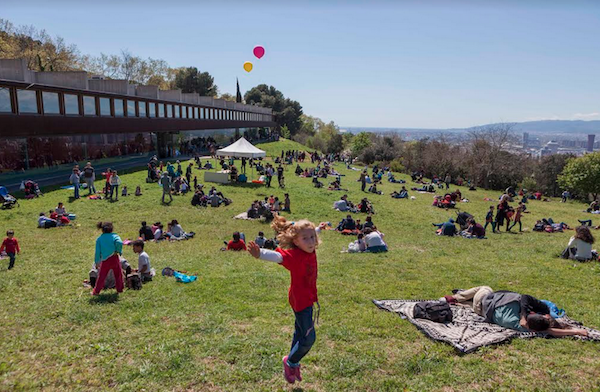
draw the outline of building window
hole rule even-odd
[[[186,106],[182,106],[181,109],[181,117],[185,119],[186,117],[187,119],[187,108]]]
[[[167,105],[166,108],[167,113],[166,117],[171,118],[173,118],[173,105]]]
[[[130,117],[136,117],[136,113],[135,106],[136,102],[131,100],[127,100],[127,116]]]
[[[146,102],[141,102],[141,100],[138,104],[139,117],[146,117]]]
[[[9,88],[1,87],[0,88],[0,112],[5,113],[12,113],[11,105],[10,92]]]
[[[68,115],[79,115],[79,110],[78,97],[77,95],[69,94],[64,94],[65,114]]]
[[[198,119],[199,117],[199,109],[198,107],[194,107],[193,110],[193,118]]]
[[[123,117],[124,115],[124,101],[121,99],[114,99],[114,112],[116,117]]]
[[[110,98],[101,98],[99,99],[100,103],[100,115],[103,116],[111,116],[110,102]],[[121,113],[122,111],[122,105],[121,107]]]
[[[60,114],[59,101],[58,93],[48,92],[42,92],[44,114]]]
[[[95,98],[90,96],[84,96],[83,99],[84,115],[87,116],[95,116],[97,115],[96,111],[96,107]]]
[[[152,102],[151,101],[148,105],[148,116],[152,118],[155,117],[156,117],[156,104]]]
[[[19,107],[19,113],[38,113],[37,104],[36,92],[31,90],[17,90],[17,94]]]
[[[162,118],[166,117],[165,114],[165,105],[163,104],[158,104],[158,110],[159,108],[158,114],[159,112],[158,117]]]
[[[174,116],[175,118],[179,118],[180,116],[180,106],[178,105],[174,105]]]

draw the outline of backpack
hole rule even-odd
[[[140,290],[142,287],[142,282],[140,276],[136,273],[131,274],[127,275],[126,281],[126,285],[129,289],[136,290]]]
[[[418,318],[430,320],[434,322],[441,323],[445,323],[452,322],[453,316],[452,311],[448,303],[439,301],[434,301],[432,302],[418,302],[415,306],[413,312],[413,317]]]

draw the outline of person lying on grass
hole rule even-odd
[[[587,330],[566,327],[550,315],[550,310],[547,304],[529,295],[524,295],[508,291],[493,291],[489,286],[480,286],[465,290],[459,290],[456,294],[444,296],[442,299],[449,303],[462,303],[469,302],[476,313],[485,318],[486,322],[496,324],[506,328],[524,332],[530,331],[547,333],[556,337],[578,335],[587,336]]]
[[[441,224],[432,223],[432,225],[437,227],[440,230],[437,230],[437,234],[440,235],[449,236],[453,236],[457,234],[457,230],[455,225],[455,221],[451,218],[446,222],[440,223]]]
[[[291,384],[297,381],[302,381],[300,370],[300,361],[310,350],[316,340],[315,323],[318,319],[319,309],[317,291],[317,263],[316,250],[319,244],[318,232],[327,224],[322,222],[318,227],[308,220],[290,221],[280,216],[276,216],[271,227],[276,231],[280,246],[274,251],[262,249],[252,240],[248,245],[248,252],[255,258],[278,263],[290,271],[291,281],[289,292],[289,302],[295,314],[295,329],[289,354],[283,357],[284,379]],[[317,303],[317,315],[313,320],[313,305]]]

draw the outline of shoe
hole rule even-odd
[[[300,371],[300,366],[302,365],[298,365],[298,367],[292,368],[294,371],[296,380],[298,381],[302,381],[302,379]]]
[[[284,356],[286,357],[283,357],[284,377],[287,382],[291,384],[293,384],[294,383],[296,379],[295,375],[295,371],[288,363],[288,356]]]

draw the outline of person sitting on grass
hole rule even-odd
[[[240,233],[236,231],[236,232],[233,233],[233,239],[228,242],[227,245],[226,250],[239,251],[243,250],[247,250],[246,244],[242,238]]]
[[[446,222],[440,223],[441,224],[432,223],[432,225],[437,227],[438,229],[437,231],[438,235],[451,236],[453,236],[457,234],[457,230],[455,225],[455,221],[451,218]]]
[[[295,170],[295,174],[299,176],[303,173],[303,169],[301,168],[299,164],[298,164]]]
[[[377,183],[374,183],[369,187],[368,192],[371,193],[377,194],[379,195],[383,195],[383,193],[382,191],[378,191],[377,187]]]
[[[366,245],[366,251],[372,253],[376,253],[387,252],[388,248],[386,244],[383,239],[383,234],[378,231],[374,225],[372,228],[368,227],[363,229],[364,238]]]
[[[135,196],[141,196],[142,194],[141,187],[138,185],[136,188],[135,192]]]
[[[163,223],[157,222],[156,226],[156,230],[155,230],[153,235],[154,239],[156,242],[166,239],[166,238],[163,231],[164,227]]]
[[[593,236],[590,231],[589,227],[583,225],[576,228],[575,236],[571,237],[565,250],[561,257],[581,261],[588,261],[593,259],[592,245],[595,241]]]
[[[362,213],[372,214],[376,214],[375,213],[374,209],[371,203],[367,198],[363,198],[359,204],[358,206],[358,210]]]
[[[141,227],[139,230],[139,238],[143,240],[144,241],[149,241],[155,238],[154,237],[151,227],[147,226],[146,220],[141,222]]]
[[[254,242],[261,248],[263,248],[265,244],[266,240],[265,236],[264,238],[264,234],[262,231],[258,231],[258,236],[256,237]]]
[[[399,192],[395,192],[395,191],[391,193],[391,197],[394,198],[400,198],[400,199],[409,197],[408,193],[404,185]]]
[[[194,232],[190,232],[188,233],[184,231],[182,227],[178,222],[176,219],[173,219],[170,224],[170,228],[169,232],[170,234],[170,239],[175,240],[182,240],[186,239],[193,238],[195,234]]]
[[[291,212],[291,201],[288,193],[287,193],[285,194],[284,195],[284,207],[282,210],[282,211],[287,212]]]
[[[459,290],[456,294],[444,296],[442,299],[449,303],[470,303],[475,313],[485,318],[486,322],[496,324],[506,328],[522,332],[532,331],[545,333],[557,337],[577,335],[588,336],[587,330],[567,327],[563,326],[560,322],[550,316],[550,309],[545,303],[529,295],[524,295],[508,291],[493,291],[489,286],[480,286],[465,290]]]
[[[338,201],[334,202],[333,208],[341,212],[343,212],[351,210],[351,202],[349,202],[347,198],[348,197],[345,193]]]
[[[67,215],[67,212],[65,208],[64,209],[64,204],[61,202],[60,201],[54,211],[57,215]]]
[[[154,270],[151,268],[150,261],[148,254],[144,250],[144,241],[140,240],[133,241],[133,251],[138,254],[138,267],[136,271],[139,275],[142,282],[143,283],[150,281],[152,281],[152,279],[155,274]]]
[[[342,189],[340,183],[337,179],[330,183],[328,190],[332,190],[337,191],[345,190],[346,189]]]

